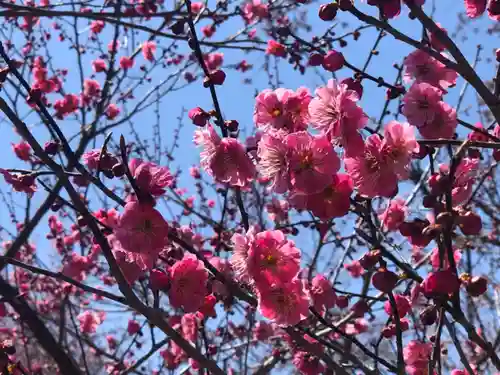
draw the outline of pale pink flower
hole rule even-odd
[[[83,312],[77,316],[80,326],[80,331],[85,334],[91,334],[96,333],[97,327],[105,320],[106,314],[104,311],[94,312],[88,310]]]
[[[433,344],[430,342],[425,343],[413,340],[407,344],[403,350],[403,354],[406,366],[406,370],[410,375],[419,374],[418,370],[427,370],[428,364],[432,350]]]
[[[270,181],[269,188],[277,193],[283,193],[287,191],[289,183],[288,174],[287,148],[282,137],[276,135],[265,133],[258,143],[258,168],[260,175]]]
[[[409,165],[412,159],[413,154],[419,152],[419,145],[415,137],[415,128],[407,123],[400,123],[396,121],[391,121],[386,126],[384,130],[384,138],[382,152],[390,164],[391,164],[394,171],[399,177],[403,179],[407,178]]]
[[[453,205],[456,206],[465,202],[470,198],[477,173],[479,165],[479,159],[463,158],[457,167],[454,176],[452,191],[452,197]],[[446,177],[449,173],[449,166],[442,164],[439,167],[439,174],[436,174],[430,177],[428,182],[432,192],[436,195],[443,193],[442,186],[446,181]]]
[[[233,253],[230,262],[236,276],[239,280],[243,282],[250,283],[251,279],[248,266],[249,265],[248,258],[249,249],[252,242],[257,231],[257,227],[251,226],[247,233],[243,234],[235,233],[231,239],[233,246]]]
[[[312,211],[314,215],[323,220],[328,220],[332,218],[345,216],[348,212],[350,207],[350,197],[353,191],[353,183],[350,177],[345,174],[338,173],[333,176],[333,182],[322,191],[318,193],[306,195],[300,194],[292,194],[289,199],[293,206],[299,209]]]
[[[331,144],[325,136],[313,136],[306,132],[291,133],[285,138],[285,142],[288,148],[288,159],[289,163],[290,185],[296,193],[311,194],[320,192],[333,182],[333,177],[340,167],[340,161]]]
[[[255,167],[247,154],[244,146],[237,139],[226,137],[222,140],[210,124],[206,128],[195,132],[194,141],[196,145],[203,146],[203,150],[200,155],[201,157],[201,164],[210,175],[219,182],[228,183],[229,185],[242,187],[247,185],[255,177]]]
[[[130,160],[129,165],[130,172],[134,178],[137,185],[142,192],[151,194],[156,197],[165,194],[165,188],[172,186],[174,179],[167,167],[162,167],[150,162],[145,162],[140,159],[135,158]]]
[[[383,225],[384,229],[390,231],[394,231],[398,229],[400,225],[404,222],[408,211],[408,209],[404,200],[400,198],[396,198],[391,200],[388,205],[384,212],[378,216]]]
[[[126,280],[131,284],[135,282],[146,270],[150,270],[154,265],[159,255],[160,251],[156,250],[145,253],[138,253],[126,251],[124,250],[114,234],[106,236],[112,250],[114,257]]]
[[[257,95],[255,105],[253,118],[257,127],[263,130],[268,130],[272,128],[277,130],[281,130],[286,133],[292,133],[297,131],[306,130],[309,117],[308,109],[311,98],[310,92],[307,88],[301,87],[295,91],[288,89],[279,88],[273,91],[269,89],[264,90]]]
[[[183,259],[175,263],[169,270],[171,285],[168,293],[170,302],[173,307],[178,308],[182,307],[185,312],[195,312],[202,306],[207,290],[208,273],[201,261],[191,254],[185,254]]]
[[[468,17],[473,18],[479,17],[481,15],[485,12],[487,3],[487,0],[464,0],[466,9],[466,13]]]
[[[153,61],[154,59],[154,55],[157,49],[156,42],[150,40],[143,43],[141,48],[142,52],[144,58],[149,61]]]
[[[120,243],[122,248],[127,252],[149,254],[159,252],[167,245],[168,225],[160,212],[155,209],[150,205],[137,202],[130,202],[125,205],[124,211],[119,220],[115,233],[116,238]]]
[[[405,69],[404,79],[408,81],[413,78],[418,82],[425,82],[444,90],[455,84],[459,74],[453,70],[448,68],[442,63],[426,53],[418,49],[406,57],[404,61]]]
[[[258,292],[259,311],[262,315],[278,324],[292,325],[296,324],[307,317],[309,305],[309,299],[305,289],[303,283],[300,279],[296,278],[287,282],[277,282],[270,285],[264,284],[259,287]]]
[[[453,138],[457,124],[457,116],[455,108],[442,101],[437,103],[434,114],[434,117],[432,121],[418,126],[418,129],[423,138],[428,139]]]
[[[311,284],[309,288],[309,292],[311,296],[314,306],[318,311],[322,311],[324,309],[330,309],[334,307],[337,298],[335,292],[331,283],[324,275],[318,274],[311,280]]]
[[[273,231],[265,231],[256,234],[249,246],[247,262],[248,262],[248,273],[257,284],[269,284],[278,280],[286,282],[294,278],[299,273],[301,252],[295,245],[293,241],[287,240],[283,232],[277,230]]]
[[[403,104],[402,113],[408,120],[410,124],[418,127],[430,122],[434,121],[435,114],[438,110],[438,104],[441,100],[442,96],[441,90],[425,82],[415,82],[410,88],[403,98]]]
[[[364,150],[364,154],[353,158],[344,158],[346,170],[353,180],[354,185],[360,194],[370,197],[380,196],[385,197],[392,197],[397,193],[398,187],[398,178],[393,169],[392,163],[389,162],[382,152],[384,143],[376,133],[367,138]]]
[[[331,78],[326,86],[316,89],[315,96],[311,101],[309,105],[309,111],[313,128],[322,132],[336,145],[343,146],[347,157],[355,156],[362,154],[364,145],[362,137],[359,130],[365,127],[368,117],[357,104],[359,97],[355,90],[349,90],[347,84],[340,84],[335,80]]]
[[[364,272],[364,268],[363,268],[358,260],[355,260],[352,262],[344,265],[344,267],[349,273],[351,277],[355,278],[359,278]]]

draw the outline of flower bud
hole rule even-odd
[[[210,118],[210,115],[201,108],[199,107],[195,107],[188,112],[188,117],[192,120],[193,124],[197,125],[202,127],[206,125]]]
[[[152,271],[151,269],[150,276],[151,286],[153,290],[163,290],[168,289],[169,285],[169,278],[168,274],[162,271],[157,269],[153,269]]]
[[[458,218],[458,223],[461,230],[464,235],[477,235],[481,232],[482,226],[482,221],[480,216],[470,211],[467,211],[460,214]]]
[[[171,30],[174,35],[179,35],[183,33],[184,33],[185,23],[183,20],[178,21],[172,25]]]
[[[338,5],[335,3],[330,3],[326,4],[322,4],[320,7],[319,12],[319,18],[324,21],[330,21],[334,20],[337,14],[338,9]]]
[[[423,325],[427,326],[431,325],[435,323],[437,319],[437,311],[436,306],[432,305],[427,307],[422,311],[421,312],[419,316],[420,320]]]
[[[49,141],[44,144],[44,150],[47,154],[52,156],[56,154],[57,154],[59,147],[59,142],[57,141]]]
[[[336,303],[337,307],[341,308],[339,309],[344,309],[344,308],[348,307],[349,301],[348,297],[346,296],[337,296]]]
[[[458,291],[460,286],[460,282],[456,274],[451,269],[447,269],[429,273],[422,283],[424,294],[428,297],[432,297],[436,295],[445,295],[452,294]]]
[[[239,125],[238,121],[234,120],[226,120],[225,123],[225,125],[229,131],[234,132],[238,131]]]
[[[359,80],[348,77],[341,81],[341,84],[343,84],[347,85],[348,89],[356,92],[357,93],[359,98],[361,98],[363,94],[363,87],[360,81]]]
[[[487,291],[488,283],[487,279],[481,276],[476,276],[472,277],[468,276],[470,277],[464,282],[466,290],[468,294],[474,297],[477,297],[482,295]]]
[[[381,269],[373,275],[372,279],[372,283],[375,288],[382,292],[389,293],[394,289],[399,279],[399,277],[393,272],[386,269]]]
[[[359,262],[364,269],[366,270],[370,270],[374,268],[380,259],[380,250],[373,250],[364,254],[359,260]]]
[[[334,50],[330,50],[324,57],[322,64],[323,68],[328,71],[333,72],[334,72],[340,69],[344,66],[345,61],[344,57],[342,53]]]
[[[308,65],[311,66],[318,66],[322,65],[323,61],[324,58],[322,54],[318,53],[313,53],[309,56]]]
[[[226,74],[221,70],[217,70],[213,72],[212,72],[209,77],[205,77],[203,84],[205,88],[210,86],[210,84],[217,85],[221,85],[225,82]]]

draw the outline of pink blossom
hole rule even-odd
[[[396,121],[391,121],[386,126],[384,130],[384,139],[382,151],[390,164],[392,164],[392,168],[399,178],[404,179],[408,177],[408,170],[413,154],[419,152],[419,145],[415,138],[414,132],[415,128],[407,123],[400,123]]]
[[[202,306],[207,290],[208,273],[201,261],[197,259],[194,255],[186,254],[183,259],[175,263],[170,269],[171,286],[168,293],[171,305],[176,308],[182,308],[186,312],[195,312]]]
[[[144,58],[149,61],[153,61],[154,59],[154,55],[157,49],[156,42],[155,42],[151,40],[143,43],[141,48],[142,52]]]
[[[331,282],[324,276],[318,273],[311,281],[309,292],[313,301],[314,306],[317,310],[322,311],[324,307],[326,309],[330,309],[334,307],[337,298]]]
[[[301,87],[294,92],[293,90],[279,88],[273,91],[269,89],[264,90],[257,95],[256,100],[253,119],[257,127],[263,130],[267,130],[271,128],[278,130],[282,130],[287,133],[290,133],[307,129],[307,125],[309,118],[308,107],[311,100],[310,92],[307,88]]]
[[[121,68],[125,70],[130,69],[133,67],[135,62],[133,58],[125,56],[121,56],[123,57],[120,57],[119,64]]]
[[[397,193],[398,187],[398,178],[393,169],[392,163],[389,163],[383,152],[384,143],[376,133],[367,138],[363,155],[344,159],[346,170],[353,180],[356,188],[360,194],[370,197],[380,196],[387,197],[392,197]]]
[[[403,350],[403,354],[406,366],[406,371],[411,375],[419,375],[418,370],[427,370],[428,364],[432,350],[432,343],[430,342],[425,343],[413,340],[407,344]]]
[[[364,269],[361,264],[358,260],[356,260],[351,263],[347,264],[344,265],[344,267],[349,273],[351,277],[355,278],[359,278],[364,273]]]
[[[192,2],[191,5],[191,9],[194,14],[198,14],[204,7],[204,3],[202,2]]]
[[[353,191],[353,183],[351,179],[348,175],[339,173],[333,176],[333,182],[322,191],[321,192],[308,195],[298,194],[292,194],[289,199],[294,206],[299,209],[312,211],[314,215],[323,220],[328,220],[337,217],[342,217],[348,213],[350,206],[350,197]]]
[[[22,141],[16,144],[12,144],[12,148],[14,152],[19,159],[23,161],[29,161],[31,158],[31,147],[28,142],[24,141]]]
[[[474,184],[479,165],[479,159],[463,158],[455,170],[452,192],[452,200],[454,206],[460,205],[468,200],[472,193],[472,189]],[[440,165],[440,175],[438,175],[437,179],[444,179],[449,172],[449,166],[445,165]],[[430,180],[431,190],[435,190],[434,185],[432,185]]]
[[[243,10],[243,17],[247,23],[248,23],[264,18],[268,17],[269,13],[267,4],[263,4],[260,0],[251,0],[244,5]]]
[[[464,0],[466,9],[466,13],[468,17],[473,18],[479,17],[481,15],[485,12],[487,3],[487,0]]]
[[[96,333],[97,328],[105,319],[106,315],[104,311],[96,312],[89,311],[87,310],[78,315],[77,319],[79,320],[80,327],[80,331],[85,334],[91,334]]]
[[[418,82],[425,82],[443,90],[455,84],[458,76],[457,72],[448,68],[442,63],[429,55],[425,52],[418,49],[406,57],[404,61],[405,69],[405,80],[410,81],[413,77]]]
[[[400,198],[396,198],[391,200],[383,213],[379,215],[379,219],[380,219],[385,229],[389,231],[393,231],[397,230],[404,221],[406,217],[408,209],[404,200]]]
[[[289,202],[286,200],[280,200],[273,196],[270,203],[266,204],[266,210],[271,221],[279,222],[284,221],[288,219],[289,206]]]
[[[85,97],[92,98],[98,97],[100,96],[101,88],[99,82],[95,80],[89,79],[85,79],[83,85],[83,94]]]
[[[220,52],[214,52],[216,53],[211,53],[204,56],[204,61],[207,67],[210,71],[214,71],[218,69],[222,66],[224,59],[224,54]]]
[[[92,67],[94,71],[95,72],[97,73],[105,71],[107,68],[106,62],[102,59],[97,59],[92,62]]]
[[[210,175],[220,182],[227,183],[233,186],[246,186],[255,177],[255,167],[247,154],[244,146],[237,139],[225,137],[222,140],[210,124],[205,129],[195,131],[194,142],[199,146],[203,146],[203,150],[200,155],[201,157],[201,164]]]
[[[135,158],[129,161],[129,168],[131,173],[134,178],[137,185],[142,192],[148,193],[156,197],[165,194],[165,188],[172,186],[174,179],[169,170],[168,167],[162,167],[150,162],[145,162],[140,159],[135,159]]]
[[[54,108],[56,111],[55,115],[58,119],[62,119],[66,116],[75,112],[76,112],[79,107],[80,102],[78,96],[73,94],[66,94],[63,99],[59,99],[54,102]]]
[[[347,158],[353,156],[362,154],[364,145],[363,140],[359,131],[366,125],[368,118],[361,108],[357,104],[359,97],[356,91],[349,90],[347,84],[339,84],[336,80],[330,79],[326,85],[315,90],[315,98],[311,100],[309,107],[309,111],[313,128],[322,132],[328,136],[334,144],[344,147]]]
[[[440,267],[440,261],[439,248],[434,248],[431,255],[430,261],[434,269],[439,269]],[[460,262],[462,255],[461,251],[459,250],[453,250],[453,256],[456,266]],[[444,258],[443,267],[446,268],[448,267],[448,250],[445,251]]]
[[[418,129],[423,138],[428,139],[453,138],[457,124],[457,117],[456,110],[451,106],[442,101],[437,103],[432,121],[418,126]]]
[[[69,256],[64,265],[62,272],[62,274],[73,279],[81,282],[86,279],[86,274],[91,264],[88,257],[79,255],[79,254],[72,252]]]
[[[441,100],[442,94],[441,90],[425,82],[415,82],[410,88],[403,98],[403,105],[402,112],[407,118],[410,123],[415,126],[422,126],[427,123],[433,123],[435,116],[435,114],[438,110],[438,104]]]
[[[275,329],[273,324],[268,323],[264,321],[258,321],[253,328],[253,334],[255,339],[257,340],[264,341],[266,340],[274,334]]]
[[[292,362],[299,372],[303,375],[317,375],[324,374],[325,366],[321,363],[320,359],[316,356],[307,351],[296,351],[293,355]]]
[[[181,321],[181,326],[183,337],[188,340],[192,342],[196,342],[196,339],[198,335],[198,319],[196,314],[194,313],[183,314]]]
[[[116,104],[110,103],[106,109],[106,112],[105,112],[107,119],[112,120],[113,120],[119,115],[121,111],[120,110]]]
[[[12,186],[13,189],[18,192],[23,192],[31,196],[37,189],[36,182],[36,178],[32,175],[28,174],[24,175],[12,173],[4,169],[0,168],[0,172],[3,176],[6,182],[7,183]]]
[[[411,307],[410,300],[406,297],[402,295],[398,294],[395,294],[394,297],[396,303],[399,319],[403,318],[404,317],[411,311]],[[384,311],[390,316],[394,315],[393,314],[393,309],[389,300],[387,300],[384,304]]]
[[[266,133],[262,137],[258,144],[258,156],[259,160],[258,165],[259,174],[270,181],[269,188],[278,193],[285,193],[288,189],[288,172],[287,149],[282,137]]]
[[[242,282],[251,283],[251,277],[249,273],[249,267],[248,256],[250,246],[254,239],[255,234],[257,230],[253,225],[247,232],[246,234],[235,233],[231,239],[233,246],[233,253],[230,262],[237,278]]]
[[[401,0],[368,0],[368,4],[370,5],[379,7],[381,15],[385,18],[391,19],[399,15],[401,11]]]
[[[133,335],[137,334],[140,330],[140,323],[135,320],[129,320],[128,323],[127,327],[127,331],[129,335]]]
[[[285,138],[285,142],[288,148],[288,153],[290,180],[291,187],[298,193],[311,194],[320,192],[333,182],[333,177],[340,167],[340,161],[329,141],[325,136],[313,136],[306,132],[291,133]]]
[[[286,46],[273,40],[269,40],[267,44],[267,47],[265,52],[269,55],[273,55],[277,57],[286,57],[287,52],[286,50]]]
[[[128,283],[132,284],[147,270],[152,269],[160,251],[153,251],[146,253],[138,253],[126,251],[122,248],[121,243],[117,240],[115,235],[113,234],[106,237],[112,250],[114,257],[124,276]]]
[[[308,316],[309,300],[305,289],[303,283],[300,279],[296,278],[287,282],[277,282],[270,285],[264,284],[259,286],[258,293],[259,310],[262,315],[278,324],[294,325]]]
[[[118,225],[115,231],[116,238],[120,243],[123,249],[129,252],[135,253],[150,254],[159,252],[167,245],[168,225],[161,213],[148,204],[136,202],[131,202],[126,204],[124,211],[119,220]]]
[[[273,231],[265,231],[256,234],[249,246],[247,262],[248,262],[248,273],[257,284],[269,284],[278,280],[285,282],[291,280],[297,275],[300,268],[300,260],[301,252],[295,245],[293,241],[287,240],[283,232],[277,230]]]

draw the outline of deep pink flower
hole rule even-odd
[[[434,269],[439,269],[440,267],[440,259],[439,250],[440,249],[437,248],[433,249],[432,254],[430,258],[430,261]],[[461,251],[459,250],[453,250],[453,256],[456,266],[460,262],[462,255]],[[446,268],[448,267],[448,250],[445,251],[444,258],[443,267]]]
[[[211,72],[215,71],[221,67],[223,63],[224,59],[224,54],[220,52],[213,52],[215,53],[210,53],[205,55],[204,57],[204,61],[207,67]]]
[[[126,70],[131,69],[134,65],[135,62],[133,58],[125,56],[121,56],[123,57],[120,57],[119,64],[122,69]]]
[[[37,189],[36,182],[36,178],[32,175],[28,174],[26,175],[11,173],[4,169],[0,168],[0,172],[3,176],[6,182],[11,185],[14,190],[18,192],[22,192],[27,193],[30,197]]]
[[[303,283],[300,279],[296,278],[285,283],[277,282],[270,285],[264,284],[259,286],[258,292],[259,310],[262,315],[278,324],[293,325],[297,323],[308,316],[309,299],[305,289]]]
[[[126,204],[124,211],[119,220],[115,233],[116,238],[120,243],[122,248],[126,251],[134,253],[140,253],[147,254],[156,253],[164,249],[167,244],[168,225],[161,213],[148,204],[136,202],[131,202]]]
[[[390,19],[395,17],[399,15],[401,11],[401,0],[368,0],[368,4],[370,5],[379,7],[381,13],[384,18],[386,18]]]
[[[100,96],[101,91],[101,87],[99,82],[95,80],[91,79],[85,79],[83,85],[83,93],[84,97],[89,98],[96,98]]]
[[[88,257],[80,255],[74,252],[72,252],[64,264],[63,268],[61,272],[64,275],[78,281],[82,281],[86,279],[88,269],[92,265]]]
[[[286,46],[273,40],[269,40],[267,44],[267,47],[265,52],[269,55],[273,55],[279,57],[286,57],[287,53]]]
[[[105,71],[107,68],[106,62],[102,59],[97,59],[92,62],[93,71],[97,73]]]
[[[106,314],[104,311],[94,312],[88,310],[83,312],[77,316],[80,326],[80,331],[85,334],[91,334],[96,333],[97,327],[105,320]]]
[[[283,232],[276,230],[274,231],[265,231],[256,234],[250,244],[248,252],[248,273],[260,288],[261,283],[268,285],[279,280],[279,281],[286,282],[292,279],[297,275],[300,268],[300,262],[301,252],[295,245],[293,241],[287,240]]]
[[[425,82],[415,82],[410,88],[403,98],[403,105],[402,112],[404,116],[406,116],[410,124],[416,126],[423,126],[424,124],[434,122],[435,114],[438,110],[438,104],[441,100],[442,94],[441,90]]]
[[[198,335],[198,319],[196,314],[194,313],[183,314],[181,321],[181,326],[183,337],[188,340],[192,342],[196,342],[196,339]]]
[[[403,354],[406,366],[406,370],[409,374],[413,375],[417,375],[419,370],[426,370],[427,372],[428,364],[432,351],[432,342],[425,343],[413,340],[407,344],[403,350]]]
[[[366,125],[368,118],[361,108],[357,104],[359,97],[356,91],[349,90],[347,85],[343,84],[339,84],[336,80],[331,79],[326,86],[316,89],[314,98],[309,105],[309,110],[312,126],[316,129],[323,132],[336,145],[343,146],[347,157],[355,156],[362,154],[364,145],[363,140],[359,131]]]
[[[367,138],[364,150],[364,154],[353,158],[344,158],[346,170],[353,180],[354,185],[360,194],[370,197],[380,196],[387,197],[392,197],[397,193],[398,187],[398,178],[392,166],[382,152],[384,143],[376,133]]]
[[[204,7],[205,6],[203,2],[192,2],[191,5],[191,9],[194,14],[198,14]]]
[[[421,284],[424,293],[427,297],[431,297],[435,295],[445,295],[452,294],[458,292],[460,286],[460,282],[456,273],[454,273],[451,269],[447,268],[449,269],[435,271],[428,274],[427,276]]]
[[[406,297],[402,295],[398,294],[395,294],[394,297],[396,303],[398,314],[400,319],[404,317],[411,311],[411,307],[410,300]],[[389,300],[387,300],[384,304],[384,311],[390,316],[394,315],[393,314],[393,310]]]
[[[404,200],[400,198],[395,198],[389,202],[389,204],[383,213],[379,215],[379,219],[380,219],[385,229],[389,231],[393,231],[397,230],[404,221],[406,217],[408,209]]]
[[[288,135],[285,139],[286,144],[288,148],[288,155],[290,179],[290,185],[297,193],[310,194],[317,193],[323,190],[333,182],[333,177],[340,167],[340,161],[331,144],[325,136],[313,136],[306,132],[296,132]]]
[[[464,0],[465,3],[466,13],[468,17],[473,18],[479,17],[481,15],[485,12],[487,3],[487,0]]]
[[[108,120],[114,120],[120,113],[121,112],[119,108],[116,104],[112,103],[107,106],[105,114]]]
[[[137,185],[142,192],[148,193],[156,197],[165,194],[165,188],[172,186],[174,179],[169,170],[168,167],[162,167],[150,162],[145,162],[140,159],[134,159],[136,158],[130,160],[129,165],[130,172],[134,178]]]
[[[292,362],[299,372],[303,375],[317,375],[324,374],[325,368],[318,357],[312,354],[307,351],[296,351],[293,355]]]
[[[31,147],[28,142],[24,141],[22,141],[16,144],[12,144],[12,148],[14,152],[19,159],[23,161],[29,161],[31,158]]]
[[[142,52],[144,58],[149,61],[153,61],[154,59],[154,55],[157,49],[156,42],[150,40],[143,43],[141,48]]]
[[[426,53],[418,49],[406,57],[404,61],[405,69],[405,80],[409,81],[413,78],[418,82],[425,82],[444,90],[455,84],[459,74],[453,70],[448,68],[442,63]]]
[[[355,278],[359,278],[364,272],[364,269],[361,264],[358,260],[356,260],[351,263],[345,264],[344,267],[349,273],[351,277]]]
[[[465,202],[470,198],[477,173],[479,165],[479,159],[463,158],[455,170],[452,192],[452,197],[453,205],[457,206]],[[447,175],[449,174],[449,166],[442,164],[439,167],[439,172],[431,176],[428,181],[431,192],[435,195],[439,195],[443,193],[445,187]]]
[[[318,311],[322,311],[324,309],[330,309],[334,307],[337,298],[335,292],[331,283],[324,275],[318,274],[311,280],[311,284],[309,290],[314,306]]]
[[[247,23],[252,22],[256,20],[268,17],[269,13],[267,4],[263,4],[260,0],[251,0],[244,5],[243,10],[243,17]]]
[[[382,152],[387,160],[392,166],[393,170],[397,174],[399,178],[404,179],[408,177],[408,170],[413,154],[419,152],[419,145],[415,137],[415,128],[407,123],[400,123],[396,121],[391,121],[386,126],[384,130],[384,138]]]
[[[294,207],[305,210],[309,210],[313,212],[313,214],[323,220],[328,220],[332,218],[345,216],[348,212],[350,207],[350,197],[353,191],[353,183],[351,179],[348,175],[339,173],[333,176],[333,182],[322,191],[318,193],[308,195],[300,194],[294,194],[289,198]]]
[[[186,254],[182,260],[175,263],[171,268],[169,272],[171,282],[171,286],[168,293],[171,305],[176,308],[182,308],[186,312],[196,312],[204,302],[204,298],[207,293],[208,272],[204,267],[203,263],[194,256],[190,254]]]
[[[145,253],[138,253],[125,251],[114,234],[106,236],[113,253],[114,257],[124,276],[128,283],[132,284],[147,270],[151,269],[156,261],[160,251],[152,251]]]
[[[456,110],[451,106],[444,102],[440,101],[435,108],[433,120],[418,126],[418,129],[423,138],[428,139],[453,138],[457,124],[457,117]]]
[[[220,182],[227,183],[233,186],[245,186],[254,178],[256,170],[254,165],[247,154],[244,146],[237,139],[225,137],[222,140],[210,124],[206,128],[195,132],[194,141],[198,146],[203,146],[203,150],[200,155],[201,157],[201,164],[210,175]]]
[[[54,102],[54,108],[56,111],[55,115],[58,119],[62,119],[66,116],[75,112],[76,112],[79,107],[80,103],[79,96],[72,94],[66,94],[63,99],[59,99]]]
[[[342,53],[334,50],[330,50],[332,51],[327,52],[322,61],[322,65],[325,70],[332,72],[339,70],[343,67],[345,63],[345,59]]]
[[[129,320],[128,323],[127,327],[127,331],[129,335],[133,335],[137,334],[140,330],[140,323],[135,320]]]
[[[311,100],[310,92],[307,88],[301,87],[295,91],[281,88],[274,90],[268,89],[264,90],[257,95],[256,99],[253,119],[257,127],[263,130],[267,130],[271,128],[278,130],[282,130],[286,133],[290,133],[307,129],[309,118],[308,106]]]

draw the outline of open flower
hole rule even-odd
[[[162,167],[150,162],[145,162],[140,159],[135,159],[135,158],[129,161],[129,168],[131,173],[134,178],[136,183],[141,191],[148,193],[156,197],[165,194],[165,188],[172,186],[174,179],[167,167]]]

